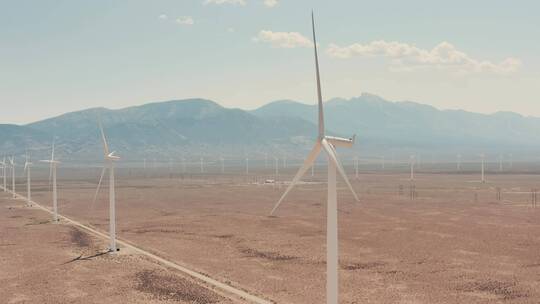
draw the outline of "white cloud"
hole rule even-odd
[[[274,32],[265,30],[261,30],[256,37],[253,38],[253,41],[270,43],[273,47],[282,48],[310,47],[312,46],[312,43],[309,39],[297,32]]]
[[[264,2],[263,2],[266,7],[270,7],[271,8],[277,6],[279,2],[278,0],[264,0]]]
[[[167,20],[168,18],[169,17],[165,14],[162,14],[158,16],[158,19],[163,20]]]
[[[181,16],[176,19],[176,21],[178,24],[191,26],[192,25],[195,23],[193,18],[190,16]]]
[[[343,47],[333,44],[328,47],[327,52],[330,56],[337,58],[345,59],[357,56],[372,57],[377,56],[386,57],[392,59],[392,69],[404,71],[429,68],[444,69],[454,70],[458,72],[491,72],[501,74],[511,73],[517,71],[521,65],[521,60],[514,58],[507,58],[499,63],[495,63],[485,60],[480,60],[474,59],[451,44],[443,41],[430,50],[422,49],[410,44],[392,41],[388,42],[383,40],[379,40],[364,44],[357,43]]]
[[[210,4],[215,4],[219,5],[226,4],[239,5],[244,6],[246,5],[246,1],[244,0],[205,0],[204,3],[205,5]]]

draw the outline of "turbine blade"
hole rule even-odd
[[[318,125],[319,139],[322,139],[324,136],[324,118],[322,98],[321,86],[319,66],[318,57],[315,28],[314,14],[312,10],[312,27],[313,35],[314,53],[315,57],[316,75],[317,88],[318,106]]]
[[[101,120],[98,119],[98,122],[101,134],[103,144],[104,148],[104,155],[107,156],[110,154],[109,151],[109,149],[105,135],[101,121]]]
[[[101,172],[100,178],[98,183],[97,187],[93,200],[91,207],[91,210],[93,210],[95,203],[97,199],[97,197],[99,193],[100,187],[105,173],[107,169],[108,168],[104,166]]]
[[[324,139],[323,138],[322,143],[323,147],[327,153],[329,157],[329,161],[331,161],[335,164],[338,171],[346,183],[353,195],[356,201],[360,201],[350,182],[341,163],[340,162],[337,157],[337,154],[333,146],[332,146]]]
[[[321,150],[321,146],[320,142],[317,142],[310,153],[305,160],[304,163],[294,177],[292,181],[288,187],[274,207],[271,212],[271,216],[274,213],[281,203],[286,196],[295,185],[301,178],[305,173],[313,164]]]

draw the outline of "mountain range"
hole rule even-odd
[[[125,158],[134,160],[149,157],[193,157],[203,155],[214,157],[221,155],[228,156],[256,155],[260,156],[264,153],[290,154],[300,157],[310,145],[316,135],[317,105],[310,105],[288,100],[275,101],[251,111],[223,107],[213,101],[202,99],[188,99],[153,103],[114,110],[103,108],[93,108],[70,113],[24,125],[0,124],[0,153],[21,155],[27,149],[38,155],[47,155],[54,136],[60,156],[71,159],[100,159],[102,151],[97,124],[98,118],[102,121],[112,148]],[[484,152],[489,154],[510,153],[516,155],[533,156],[540,151],[540,118],[523,116],[512,112],[499,112],[487,115],[459,110],[440,110],[431,106],[408,101],[392,102],[375,95],[365,93],[358,97],[348,99],[334,98],[324,103],[327,133],[348,137],[356,133],[358,141],[354,149],[343,153],[359,153],[373,156],[395,154],[407,155],[417,153],[454,157],[456,153],[475,155]]]

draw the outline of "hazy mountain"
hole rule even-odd
[[[37,153],[48,153],[53,136],[57,136],[58,152],[63,157],[93,159],[100,158],[101,146],[97,124],[97,117],[101,119],[108,135],[111,147],[126,159],[140,159],[144,157],[176,157],[202,154],[212,156],[224,154],[239,156],[243,153],[304,153],[316,135],[316,106],[285,100],[273,102],[252,111],[225,108],[211,101],[202,99],[190,99],[154,103],[114,110],[98,108],[79,111],[21,126],[11,125],[0,125],[0,153],[24,153],[24,148],[29,147]],[[355,148],[364,154],[415,153],[413,152],[453,155],[457,153],[511,153],[532,155],[540,150],[540,119],[507,112],[503,112],[487,115],[457,110],[439,110],[433,107],[412,102],[391,102],[374,95],[365,94],[351,99],[333,99],[325,103],[326,125],[329,133],[345,136],[357,134],[358,143]]]
[[[1,142],[2,150],[12,150],[18,140],[25,137],[41,143],[40,147],[46,146],[48,150],[53,137],[56,136],[59,153],[77,158],[98,158],[102,150],[97,122],[98,116],[106,131],[112,149],[116,150],[127,159],[147,157],[178,156],[193,153],[213,154],[250,151],[257,147],[277,146],[292,147],[308,140],[315,131],[313,124],[302,119],[291,117],[276,117],[262,118],[240,109],[228,109],[208,100],[196,99],[152,103],[116,110],[97,108],[70,113],[22,126],[13,126],[1,128],[2,133],[13,133],[10,129],[19,129],[28,131],[18,136],[12,136]],[[26,146],[21,142],[20,147]]]
[[[368,150],[389,148],[403,150],[418,150],[437,153],[467,151],[501,153],[514,151],[519,152],[526,148],[536,152],[540,147],[540,118],[523,116],[510,112],[500,112],[488,115],[456,110],[439,110],[430,106],[407,101],[401,102],[391,102],[370,94],[363,94],[362,96],[350,99],[333,99],[325,103],[325,111],[326,125],[335,132],[345,135],[357,134],[360,146],[365,146]],[[317,105],[306,105],[291,101],[275,101],[251,112],[260,117],[298,117],[315,123],[317,118]]]

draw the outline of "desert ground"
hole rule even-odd
[[[363,170],[356,179],[353,168],[347,168],[352,183],[361,198],[356,203],[343,182],[338,183],[340,271],[340,303],[540,303],[540,208],[533,208],[531,190],[540,186],[540,176],[532,173],[487,172],[487,184],[480,183],[478,172],[455,172],[419,170],[411,182],[407,170]],[[263,182],[273,177],[273,169],[253,168],[247,177],[240,167],[225,174],[216,169],[207,173],[179,173],[177,169],[138,169],[118,168],[116,181],[118,239],[127,241],[161,257],[259,297],[278,303],[325,303],[325,274],[326,188],[324,167],[317,168],[313,177],[308,170],[303,183],[293,190],[273,217],[268,214],[298,167],[281,168],[277,184]],[[14,200],[2,191],[0,202],[2,237],[0,241],[0,298],[7,303],[228,303],[239,301],[196,280],[122,247],[118,254],[102,254],[107,247],[107,242],[67,223],[52,224],[50,215],[39,209],[25,206],[24,200]],[[58,168],[59,210],[61,214],[104,232],[108,231],[108,192],[106,180],[95,204],[92,204],[100,168]],[[35,201],[50,209],[51,201],[46,168],[36,168],[32,196]],[[25,195],[25,180],[21,172],[17,182],[18,193]]]

